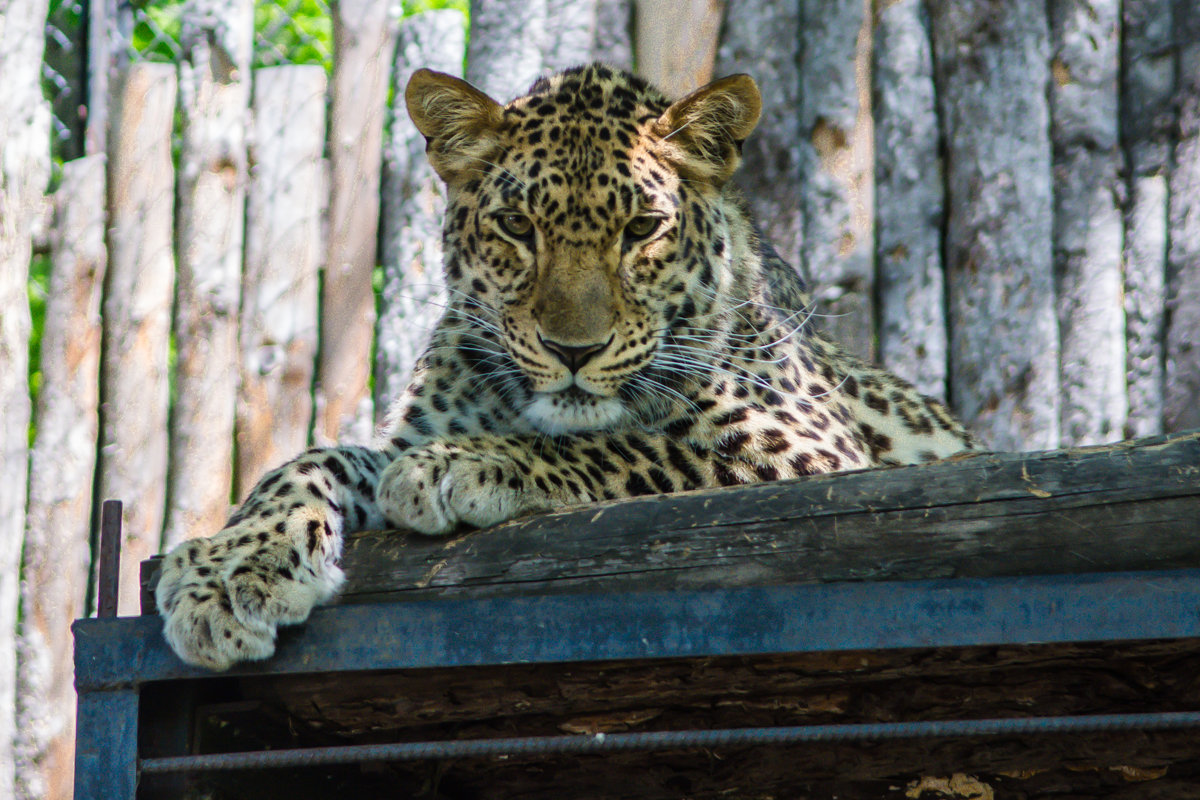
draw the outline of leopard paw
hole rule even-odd
[[[277,625],[298,623],[306,619],[313,607],[334,594],[344,579],[340,569],[331,561],[315,564],[291,538],[249,530],[249,522],[228,529],[209,539],[195,539],[177,546],[164,560],[156,593],[157,606],[164,619],[164,635],[174,651],[187,663],[223,671],[236,662],[269,658],[274,653]],[[304,520],[291,518],[283,525],[285,532]]]
[[[412,449],[401,455],[384,470],[377,487],[376,503],[388,522],[398,527],[429,535],[442,535],[452,532],[461,524],[477,527],[488,527],[542,507],[526,488],[526,482],[512,457],[498,452],[476,452],[453,445],[439,443]]]

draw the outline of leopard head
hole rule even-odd
[[[753,80],[742,74],[718,80],[673,103],[638,77],[593,64],[538,81],[527,94],[503,106],[460,79],[427,70],[416,71],[405,92],[409,114],[427,141],[427,157],[448,188],[444,270],[452,298],[450,311],[500,376],[516,387],[510,394],[522,415],[538,430],[556,434],[610,427],[665,397],[662,381],[649,376],[662,340],[676,327],[703,316],[731,280],[733,253],[728,241],[729,207],[724,187],[740,161],[740,146],[757,122],[762,102]]]

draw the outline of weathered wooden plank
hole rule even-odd
[[[542,57],[542,71],[556,72],[591,61],[598,28],[598,3],[594,0],[546,0],[546,16]]]
[[[942,241],[944,192],[931,47],[925,6],[917,0],[903,0],[879,7],[875,19],[873,60],[874,78],[875,252],[879,305],[879,361],[886,367],[915,385],[923,394],[946,398],[948,361]]]
[[[446,540],[370,532],[349,537],[342,562],[350,578],[342,602],[428,597],[505,595],[561,591],[597,591],[775,584],[820,581],[901,579],[1146,569],[1200,565],[1200,544],[1192,533],[1200,511],[1200,432],[1106,448],[1033,454],[984,455],[955,462],[826,476],[739,488],[636,499],[534,517]]]
[[[1173,30],[1178,41],[1176,103],[1178,110],[1178,139],[1175,145],[1169,179],[1169,191],[1167,275],[1164,430],[1174,431],[1200,425],[1200,262],[1200,2],[1177,2]]]
[[[874,278],[872,228],[873,203],[870,51],[872,31],[870,3],[863,0],[838,0],[832,3],[807,0],[801,3],[799,126],[801,200],[804,220],[803,265],[812,280],[820,327],[853,354],[869,360],[874,357]]]
[[[596,35],[593,47],[592,58],[617,67],[628,70],[633,70],[633,32],[634,0],[596,0],[597,12]]]
[[[725,0],[635,0],[635,39],[634,48],[638,72],[670,97],[678,98],[712,80],[718,38],[726,4]]]
[[[394,67],[396,91],[389,115],[390,138],[384,150],[383,200],[381,226],[383,281],[376,335],[375,404],[377,419],[382,420],[391,402],[400,396],[409,381],[412,368],[427,345],[430,332],[440,317],[445,303],[442,263],[441,229],[446,200],[445,187],[429,165],[425,155],[425,139],[408,118],[401,91],[415,70],[424,67],[461,76],[466,43],[463,15],[450,8],[412,16],[401,23]]]
[[[800,131],[797,109],[800,100],[799,47],[800,15],[799,1],[755,5],[741,4],[725,21],[716,60],[715,75],[723,76],[741,72],[750,74],[758,84],[763,97],[763,113],[757,128],[743,146],[743,164],[734,179],[745,195],[756,221],[782,258],[797,269],[803,265],[803,216],[801,204]]]
[[[32,232],[35,219],[40,215],[49,171],[50,108],[43,99],[40,82],[47,0],[7,4],[0,12],[0,127],[0,369],[0,466],[4,477],[0,484],[0,795],[14,794],[13,738],[15,734],[16,636],[20,592],[19,573],[26,518],[29,425],[31,413],[29,378],[29,341],[32,327],[27,284],[32,247]]]
[[[1163,421],[1165,297],[1167,241],[1167,167],[1170,157],[1170,139],[1175,120],[1174,108],[1175,64],[1172,46],[1172,0],[1126,0],[1122,5],[1122,53],[1120,113],[1121,138],[1129,170],[1129,195],[1125,221],[1125,294],[1128,416],[1128,435],[1143,436],[1161,433]]]
[[[245,258],[240,319],[241,376],[237,408],[237,496],[243,497],[264,473],[305,448],[312,416],[311,387],[318,342],[318,270],[323,254],[321,205],[324,171],[321,159],[325,141],[326,72],[318,65],[293,65],[260,69],[255,74],[252,132],[255,153],[247,193]]]
[[[132,613],[138,582],[138,561],[158,551],[163,524],[165,476],[167,469],[168,354],[174,275],[172,236],[175,185],[170,151],[176,92],[175,66],[140,62],[131,66],[125,75],[110,140],[109,181],[109,264],[105,284],[101,399],[102,403],[99,496],[124,500],[127,508],[122,546],[121,613]]]
[[[176,348],[175,401],[171,416],[169,456],[170,470],[164,544],[167,549],[186,539],[208,535],[220,529],[229,512],[233,461],[235,409],[239,374],[238,319],[241,290],[247,168],[247,120],[251,86],[250,74],[254,7],[252,0],[204,0],[183,6],[181,40],[185,56],[179,65],[182,126],[178,178],[178,262],[174,322]]]
[[[51,273],[41,350],[42,380],[36,416],[36,433],[31,456],[28,517],[22,574],[23,623],[18,651],[18,719],[16,743],[18,780],[29,797],[64,799],[72,797],[75,695],[70,622],[86,615],[85,602],[90,555],[89,540],[98,419],[101,322],[100,306],[107,256],[105,248],[105,156],[98,154],[64,164],[61,183],[54,197],[55,214],[51,232]]]
[[[1053,287],[1051,229],[1053,210],[1047,91],[1050,57],[1048,28],[1044,6],[1018,3],[999,15],[989,2],[931,2],[934,63],[946,157],[947,208],[946,257],[950,335],[950,397],[957,412],[986,445],[1001,450],[1053,448],[1059,445],[1059,351]]]
[[[1118,140],[1118,88],[1120,7],[1116,0],[1056,0],[1049,5],[1053,56],[1050,90],[1054,180],[1054,261],[1060,344],[1060,429],[1062,446],[1095,444],[1122,438],[1129,404],[1126,389],[1122,202],[1125,194],[1124,163]]]
[[[315,440],[320,444],[369,442],[373,432],[372,400],[368,386],[375,315],[373,284],[379,212],[379,191],[382,156],[381,144],[399,5],[368,0],[336,0],[331,5],[334,21],[335,55],[329,128],[331,175],[328,236],[321,309],[321,347],[317,372]]]
[[[466,70],[467,80],[499,102],[504,103],[524,92],[541,73],[546,26],[547,0],[472,0],[469,13],[471,28]]]

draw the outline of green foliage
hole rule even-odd
[[[29,277],[27,285],[32,324],[32,328],[29,345],[29,382],[31,398],[36,400],[42,381],[40,357],[42,336],[44,331],[50,269],[50,262],[48,256],[36,253],[31,260]],[[34,428],[31,420],[29,435],[29,442],[32,447]]]

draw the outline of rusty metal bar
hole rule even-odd
[[[140,762],[141,774],[316,766],[339,764],[473,757],[539,755],[555,753],[591,754],[621,751],[644,751],[824,742],[1034,734],[1057,734],[1100,731],[1157,730],[1200,727],[1200,711],[1101,715],[820,725],[754,728],[460,740],[323,747],[286,750],[153,758]]]
[[[102,618],[116,617],[119,596],[120,562],[120,551],[122,531],[122,502],[118,500],[105,500],[102,505],[100,532],[100,547],[98,589],[98,616]]]

